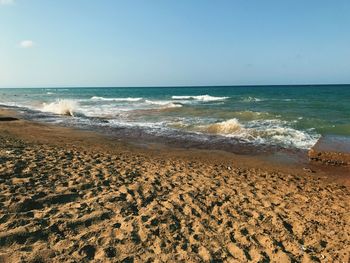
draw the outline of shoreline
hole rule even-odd
[[[285,156],[249,156],[211,150],[171,148],[160,144],[135,145],[129,142],[91,132],[22,120],[15,112],[0,110],[0,116],[19,118],[20,120],[0,121],[0,172],[1,178],[0,215],[0,261],[30,261],[56,262],[68,260],[106,262],[153,262],[172,261],[195,262],[238,262],[266,260],[273,262],[326,262],[331,261],[347,262],[349,258],[349,202],[350,190],[348,182],[347,167],[331,167],[300,162],[285,162]]]
[[[96,147],[106,151],[114,152],[115,148],[122,149],[137,154],[142,153],[146,155],[150,155],[154,158],[161,156],[169,158],[181,158],[185,160],[192,158],[203,162],[224,163],[245,168],[254,168],[258,167],[269,171],[292,172],[304,175],[315,174],[320,177],[329,182],[333,181],[350,187],[350,166],[327,165],[325,160],[324,162],[313,161],[309,158],[314,156],[315,154],[310,155],[310,151],[298,149],[293,150],[285,149],[265,150],[263,145],[261,150],[258,146],[254,146],[254,150],[246,146],[236,145],[237,149],[226,150],[196,143],[181,141],[167,141],[166,138],[159,138],[147,136],[141,139],[137,138],[137,134],[142,137],[141,133],[136,133],[132,136],[124,133],[110,135],[105,131],[101,132],[91,129],[80,129],[77,127],[68,127],[55,124],[23,119],[23,115],[14,109],[4,108],[0,107],[0,116],[17,119],[20,122],[10,124],[14,125],[13,129],[9,128],[12,134],[16,134],[19,138],[23,138],[40,143],[49,143],[55,145],[60,145],[71,140],[81,146],[86,147]],[[31,136],[34,132],[37,136]],[[30,131],[22,132],[27,129]]]

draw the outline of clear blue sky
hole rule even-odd
[[[343,0],[210,0],[124,0],[0,0],[0,87],[40,86],[128,86],[195,85],[292,84],[311,83],[350,83],[350,0]]]

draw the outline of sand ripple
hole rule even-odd
[[[60,147],[27,143],[5,136],[0,137],[0,262],[83,262],[91,260],[98,262],[268,262],[348,262],[350,242],[349,232],[349,191],[346,187],[333,184],[325,184],[315,177],[302,177],[290,174],[269,173],[259,169],[240,169],[219,164],[211,164],[174,159],[156,158],[128,153],[114,155],[94,150],[80,150],[73,147]]]

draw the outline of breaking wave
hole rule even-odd
[[[207,125],[198,126],[196,130],[201,132],[221,135],[229,137],[233,137],[245,141],[253,143],[264,143],[278,145],[290,146],[302,149],[309,149],[316,143],[320,136],[321,135],[306,132],[306,131],[297,130],[287,125],[289,123],[278,120],[257,120],[248,122],[244,124],[240,123],[236,118],[225,121]]]
[[[57,101],[50,103],[43,103],[43,106],[41,110],[45,112],[49,112],[61,115],[72,116],[74,116],[76,110],[78,106],[78,104],[76,101],[68,100],[57,100]]]
[[[223,134],[232,134],[236,133],[242,129],[242,127],[240,123],[239,123],[237,119],[231,119],[229,120],[209,125],[205,127],[205,130],[210,133]]]
[[[218,97],[207,95],[201,95],[197,96],[172,96],[172,99],[177,100],[195,100],[207,102],[208,101],[218,101],[227,99],[230,97]]]
[[[125,98],[107,98],[103,97],[93,96],[91,99],[91,100],[96,101],[125,101],[134,102],[143,100],[143,98],[133,98],[129,97]]]

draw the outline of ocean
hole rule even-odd
[[[100,131],[109,134],[124,134],[139,138],[152,138],[156,142],[158,137],[163,141],[170,141],[177,140],[181,143],[191,145],[192,141],[200,145],[211,144],[218,144],[229,150],[237,145],[248,145],[257,149],[267,147],[276,147],[288,149],[301,149],[306,150],[312,147],[322,135],[338,135],[350,137],[350,85],[308,85],[306,86],[251,86],[199,87],[155,87],[109,88],[16,88],[0,89],[0,105],[17,109],[27,118],[33,120]]]

